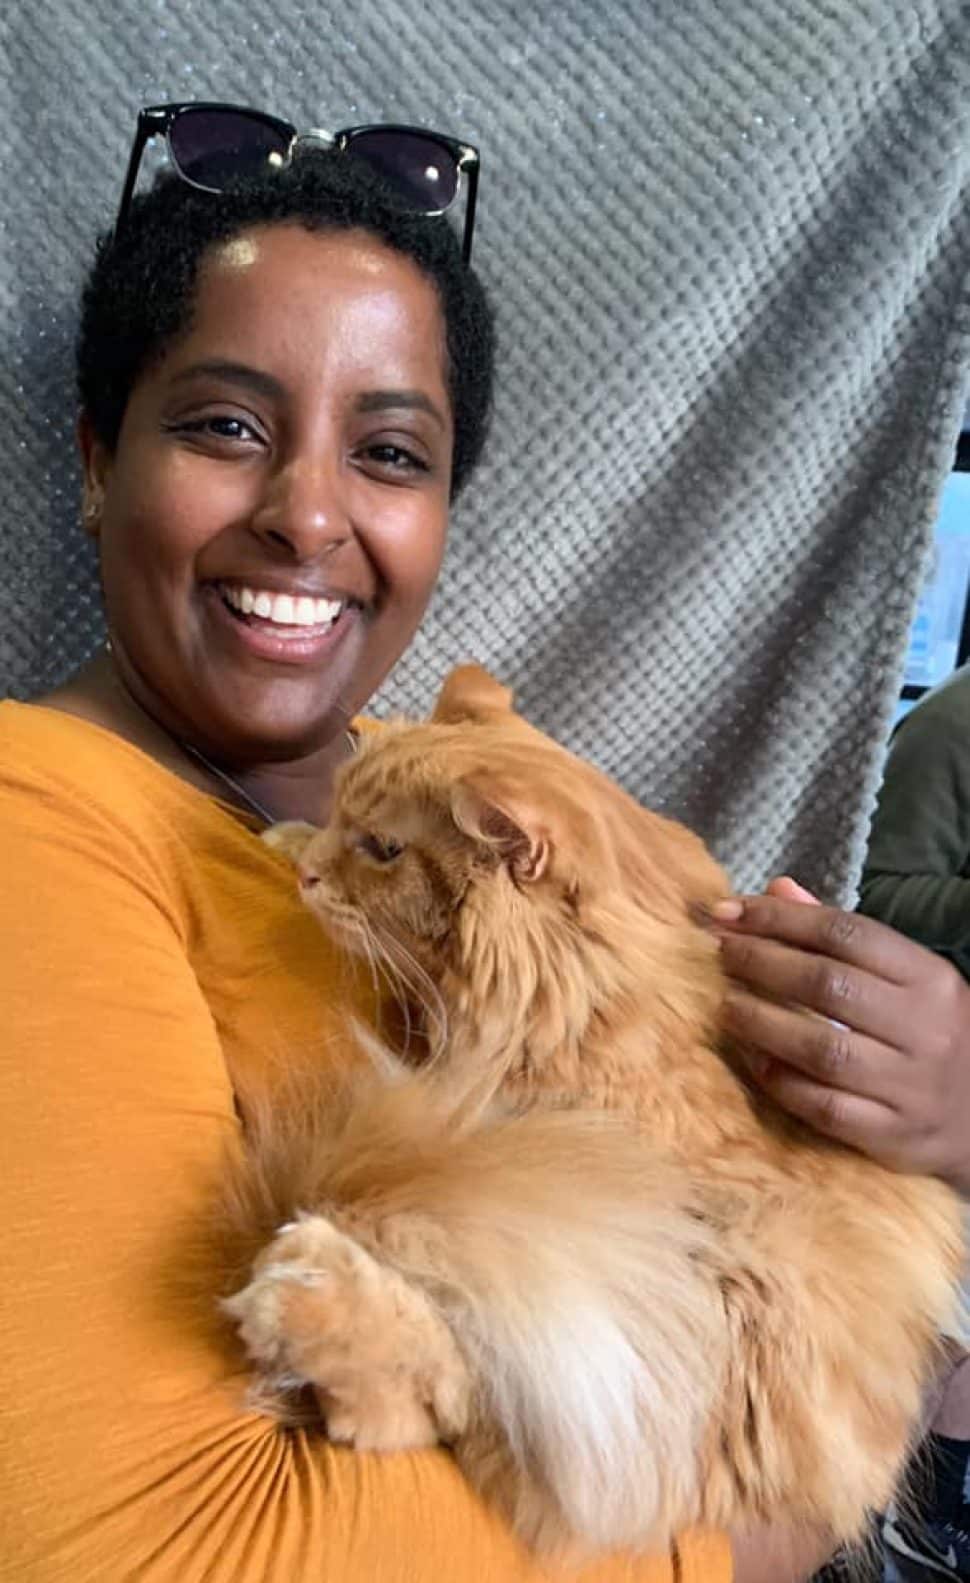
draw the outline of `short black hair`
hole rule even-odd
[[[134,199],[121,229],[103,234],[83,290],[76,356],[78,398],[101,442],[114,452],[130,395],[139,376],[190,323],[199,270],[206,251],[252,226],[295,223],[313,231],[365,230],[392,249],[412,259],[438,290],[446,330],[447,378],[454,425],[451,495],[456,497],[481,455],[491,410],[494,355],[493,314],[478,276],[462,262],[460,247],[448,220],[405,212],[377,176],[352,155],[309,149],[299,151],[285,168],[235,182],[221,194],[198,190],[173,175],[162,175],[149,192]]]

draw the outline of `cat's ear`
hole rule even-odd
[[[512,712],[513,693],[493,678],[484,668],[476,664],[468,664],[455,668],[445,680],[433,711],[432,720],[442,724],[455,724],[465,721],[481,721]]]
[[[508,867],[516,880],[527,883],[537,881],[547,869],[552,849],[551,836],[539,816],[520,799],[488,778],[467,777],[453,787],[451,804],[454,821],[464,833],[492,849]]]

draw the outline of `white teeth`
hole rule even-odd
[[[336,619],[343,607],[343,602],[302,595],[277,594],[269,591],[223,584],[220,591],[231,606],[245,614],[253,614],[272,621],[274,625],[307,627],[328,625]]]

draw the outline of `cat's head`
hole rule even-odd
[[[451,982],[520,1006],[529,991],[548,998],[554,986],[620,954],[634,909],[658,939],[689,927],[689,906],[726,893],[724,876],[689,831],[642,809],[603,775],[536,730],[513,711],[511,694],[476,665],[451,673],[428,723],[389,726],[370,735],[339,777],[331,824],[308,846],[299,865],[304,898],[331,934],[358,953],[370,952],[431,980],[439,991]]]

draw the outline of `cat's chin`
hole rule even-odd
[[[338,919],[328,916],[318,915],[317,916],[321,927],[333,945],[355,959],[368,960],[369,954],[364,937],[359,927],[352,924],[343,923]]]
[[[305,905],[333,943],[350,954],[365,958],[368,954],[365,929],[357,915],[334,898],[320,891],[319,886],[309,890],[304,890],[303,899]]]

